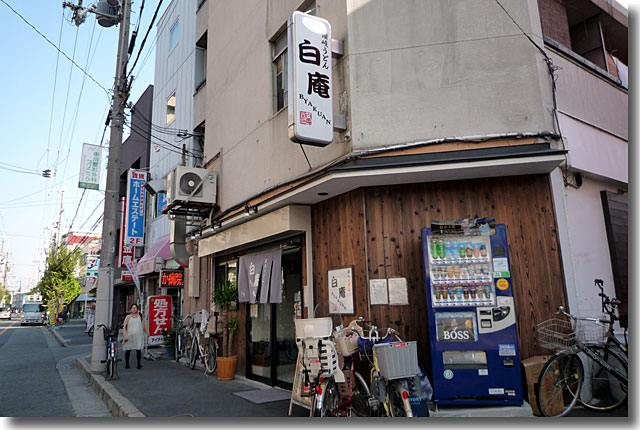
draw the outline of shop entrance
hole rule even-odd
[[[299,242],[290,244],[282,249],[282,303],[274,304],[248,304],[247,321],[247,364],[246,375],[251,379],[257,380],[273,386],[291,389],[293,383],[297,354],[297,347],[295,341],[295,318],[301,317],[302,291],[302,251]]]

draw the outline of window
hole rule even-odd
[[[195,55],[195,74],[194,76],[195,88],[196,92],[206,81],[206,73],[207,51],[207,32],[205,32],[201,38],[196,42]]]
[[[288,73],[287,50],[287,33],[285,30],[275,41],[272,45],[274,78],[274,112],[277,112],[284,108],[288,103]]]
[[[286,28],[282,32],[272,43],[273,84],[274,92],[274,113],[279,111],[288,105],[288,64],[287,55],[288,37]],[[310,15],[316,15],[316,5],[314,0],[299,9]]]
[[[169,52],[172,52],[178,42],[179,32],[179,21],[176,21],[174,25],[171,27],[169,37]]]
[[[175,91],[168,99],[167,101],[166,114],[166,124],[168,125],[174,121],[175,119],[176,97]]]

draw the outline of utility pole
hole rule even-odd
[[[116,66],[115,90],[113,98],[106,187],[98,285],[96,303],[95,327],[102,323],[111,328],[115,322],[112,317],[113,285],[117,239],[115,235],[118,225],[120,166],[121,150],[123,135],[124,109],[128,94],[126,71],[128,59],[129,29],[130,23],[131,0],[122,0],[121,16]],[[103,336],[96,334],[93,338],[91,365],[91,372],[99,372],[105,367],[100,361],[105,358],[106,343]]]
[[[113,285],[117,239],[115,235],[118,225],[120,162],[123,133],[124,111],[126,101],[128,97],[128,85],[126,71],[128,60],[129,31],[131,7],[132,0],[107,0],[108,5],[115,7],[119,5],[119,13],[117,17],[104,14],[104,3],[100,2],[87,8],[82,8],[82,0],[77,6],[67,1],[63,3],[63,7],[70,7],[74,12],[74,20],[78,26],[84,21],[88,12],[93,12],[99,17],[98,23],[104,26],[109,26],[116,22],[120,24],[116,65],[115,86],[110,124],[111,124],[103,221],[98,284],[96,301],[95,328],[101,323],[110,328],[115,322],[112,317]],[[93,337],[91,364],[91,372],[97,373],[103,370],[105,366],[100,362],[105,358],[106,344],[104,337],[97,333]]]

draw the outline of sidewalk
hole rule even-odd
[[[166,359],[162,356],[156,360],[142,359],[142,369],[136,369],[135,353],[131,355],[131,369],[124,369],[124,362],[117,363],[120,379],[106,381],[103,375],[90,373],[90,356],[78,358],[77,364],[96,392],[115,416],[126,417],[288,417],[289,403],[288,396],[289,392],[281,393],[287,399],[257,404],[236,395],[238,393],[259,390],[281,390],[238,376],[233,381],[218,381],[216,376],[204,375],[203,369],[192,370],[184,363]],[[533,417],[530,406],[526,403],[521,407],[445,407],[430,411],[432,417]],[[293,405],[293,417],[309,417],[309,410]],[[65,338],[65,325],[52,332],[61,338]],[[154,355],[164,350],[160,348],[153,348]],[[120,349],[119,356],[124,360],[124,352]]]

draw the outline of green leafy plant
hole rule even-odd
[[[228,319],[228,313],[230,306],[238,301],[238,290],[235,282],[230,281],[226,281],[216,285],[216,287],[212,295],[212,299],[220,309],[221,319],[224,329],[223,333],[222,352],[222,356],[227,357],[231,356],[230,350],[232,345],[233,337],[237,331],[237,318]]]
[[[168,329],[164,328],[160,330],[163,337],[165,346],[173,346],[175,341],[176,331],[175,329]]]

